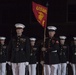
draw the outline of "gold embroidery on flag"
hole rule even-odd
[[[47,14],[47,10],[45,8],[38,6],[36,6],[36,10],[40,11],[46,14]]]
[[[38,12],[39,16],[38,14],[38,18],[40,21],[44,18],[44,14],[42,12]]]

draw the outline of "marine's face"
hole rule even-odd
[[[22,34],[23,30],[24,29],[16,29],[16,33],[18,34]]]
[[[60,40],[60,43],[63,44],[65,43],[65,40]]]
[[[54,37],[55,33],[55,31],[49,31],[49,37]]]
[[[35,45],[35,41],[31,41],[31,45],[34,46]]]
[[[0,40],[0,43],[3,44],[4,44],[5,40]]]
[[[76,40],[74,40],[74,44],[76,45]]]

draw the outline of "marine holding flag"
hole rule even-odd
[[[55,32],[57,28],[54,26],[48,26],[47,29],[48,27],[48,32],[49,36],[50,37],[46,38],[45,42],[45,46],[42,47],[42,51],[44,52],[44,75],[57,75],[58,66],[59,62],[58,49],[59,51],[59,41],[57,40],[58,39],[54,37],[54,36],[56,32]]]
[[[32,2],[32,6],[33,12],[35,16],[35,17],[39,23],[44,29],[44,42],[45,44],[46,35],[46,31],[47,19],[47,14],[48,8],[39,4],[38,4],[34,2]],[[42,65],[43,67],[43,72],[44,70],[44,65]],[[42,74],[44,75],[44,71]],[[42,53],[44,53],[43,51]],[[47,75],[48,75],[48,74],[47,73]]]

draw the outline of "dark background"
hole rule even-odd
[[[17,23],[21,23],[25,24],[26,28],[24,30],[24,35],[31,37],[33,36],[37,38],[38,39],[42,39],[43,37],[43,29],[41,25],[37,22],[32,11],[32,1],[34,1],[45,6],[46,6],[47,1],[49,5],[48,8],[48,20],[47,25],[54,25],[58,28],[56,36],[57,35],[65,35],[69,38],[73,38],[71,37],[76,36],[76,0],[17,0],[19,1],[15,0],[0,0],[0,36],[6,36],[7,38],[6,42],[7,41],[8,42],[12,35],[13,37],[15,34],[15,29],[14,24]]]

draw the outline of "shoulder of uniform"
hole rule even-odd
[[[59,40],[59,38],[58,37],[54,37],[55,40]]]
[[[38,45],[36,43],[34,47],[36,47],[37,49]]]
[[[30,41],[30,38],[28,36],[25,36],[21,38],[24,39],[26,41]]]
[[[24,38],[29,39],[28,35],[27,37]]]
[[[29,37],[25,37],[25,39],[30,41],[30,38]]]
[[[43,45],[43,40],[41,39],[36,41],[36,45],[39,46]]]
[[[47,40],[49,37],[46,37]]]
[[[49,37],[46,37],[45,41],[46,39],[46,41],[49,40]]]
[[[20,36],[24,38],[25,38],[25,35]]]
[[[15,39],[18,37],[14,36],[10,39],[10,42],[15,41]]]
[[[14,36],[10,39],[16,39],[17,37],[18,36]]]
[[[57,37],[53,37],[52,40],[59,40],[59,38]]]
[[[30,37],[23,35],[22,34],[21,38],[26,38],[26,39]]]

